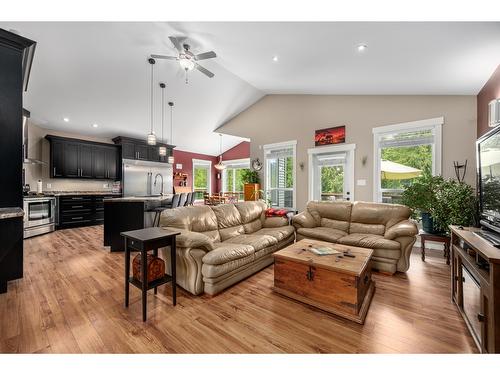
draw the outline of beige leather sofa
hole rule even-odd
[[[402,205],[362,202],[324,202],[312,201],[307,204],[306,210],[293,218],[293,224],[296,229],[297,241],[304,238],[321,240],[330,242],[375,249],[372,259],[372,268],[393,274],[397,271],[406,272],[409,267],[409,257],[418,232],[416,224],[409,220],[410,214],[410,209]]]
[[[182,234],[177,237],[177,284],[195,295],[203,293],[215,294],[273,263],[272,253],[292,243],[295,237],[294,228],[290,226],[286,218],[279,217],[265,218],[266,205],[261,202],[244,202],[233,204],[227,204],[216,206],[197,206],[183,207],[163,211],[160,220],[160,226],[180,230]],[[170,272],[169,264],[170,251],[165,248],[160,250],[160,256],[166,260],[167,272]]]

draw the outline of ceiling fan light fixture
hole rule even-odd
[[[363,52],[367,49],[367,45],[365,44],[359,44],[357,47],[358,52]]]
[[[189,58],[185,56],[181,56],[179,59],[179,63],[181,67],[185,70],[193,70],[195,67],[195,63]]]
[[[220,158],[218,163],[213,166],[218,170],[222,170],[226,169],[227,166],[224,164],[222,162],[221,158]]]

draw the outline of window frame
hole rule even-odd
[[[212,195],[212,163],[210,160],[198,159],[194,159],[193,157],[192,162],[192,190],[194,194],[195,192],[195,168],[197,167],[201,167],[206,168],[208,172],[207,177],[207,190],[208,194]],[[202,201],[199,199],[195,200],[198,201]]]
[[[415,121],[395,124],[384,126],[376,127],[372,129],[373,135],[373,154],[374,158],[373,167],[373,202],[382,202],[382,193],[385,191],[399,191],[399,189],[381,189],[381,156],[380,139],[385,135],[397,133],[402,133],[415,131],[432,130],[434,138],[434,142],[432,145],[432,175],[440,175],[442,167],[442,126],[444,123],[444,117],[438,117],[429,119]]]
[[[222,172],[222,192],[229,192],[227,189],[227,183],[226,178],[228,169],[233,169],[233,191],[230,193],[236,193],[235,189],[236,183],[236,176],[235,171],[238,169],[251,169],[250,164],[250,158],[242,158],[244,159],[239,159],[225,160],[224,163],[227,167]]]
[[[297,206],[296,202],[297,196],[296,186],[297,186],[296,172],[296,168],[297,158],[296,159],[297,140],[288,141],[263,145],[263,149],[264,157],[263,155],[264,165],[263,167],[264,171],[264,190],[266,193],[271,190],[268,188],[270,184],[267,165],[268,163],[268,159],[267,154],[269,151],[278,150],[286,148],[292,148],[292,154],[293,160],[292,164],[293,188],[280,188],[279,190],[291,191],[292,191],[293,197],[292,201],[293,203],[293,207],[283,207],[291,209],[295,211]],[[277,188],[273,188],[274,191],[279,189]]]

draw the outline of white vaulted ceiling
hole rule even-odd
[[[500,23],[386,23],[382,22],[338,23],[279,23],[222,23],[216,22],[174,23],[52,23],[0,23],[0,28],[17,30],[20,34],[38,42],[28,91],[25,95],[25,107],[31,111],[34,121],[47,128],[103,137],[122,135],[144,137],[149,129],[149,65],[145,60],[150,53],[176,54],[168,39],[169,35],[186,36],[195,53],[213,50],[218,54],[217,58],[202,63],[217,75],[211,80],[195,70],[191,73],[188,86],[184,82],[184,75],[175,62],[158,60],[156,66],[157,80],[167,82],[167,98],[175,102],[174,121],[174,142],[179,149],[215,155],[219,152],[218,136],[212,131],[266,94],[278,93],[297,94],[368,94],[476,95],[500,61]],[[228,136],[223,138],[225,150],[240,142],[240,138]],[[367,50],[360,54],[355,47],[360,44],[367,44]],[[156,134],[160,134],[157,105]],[[70,118],[69,124],[63,121],[64,116]],[[272,62],[273,56],[278,56],[278,62]],[[95,129],[91,127],[94,122],[100,125]]]

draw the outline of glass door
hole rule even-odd
[[[337,152],[331,152],[320,153],[309,155],[312,159],[312,197],[309,199],[324,201],[347,201],[352,200],[352,161],[352,157],[350,152],[341,151]]]

